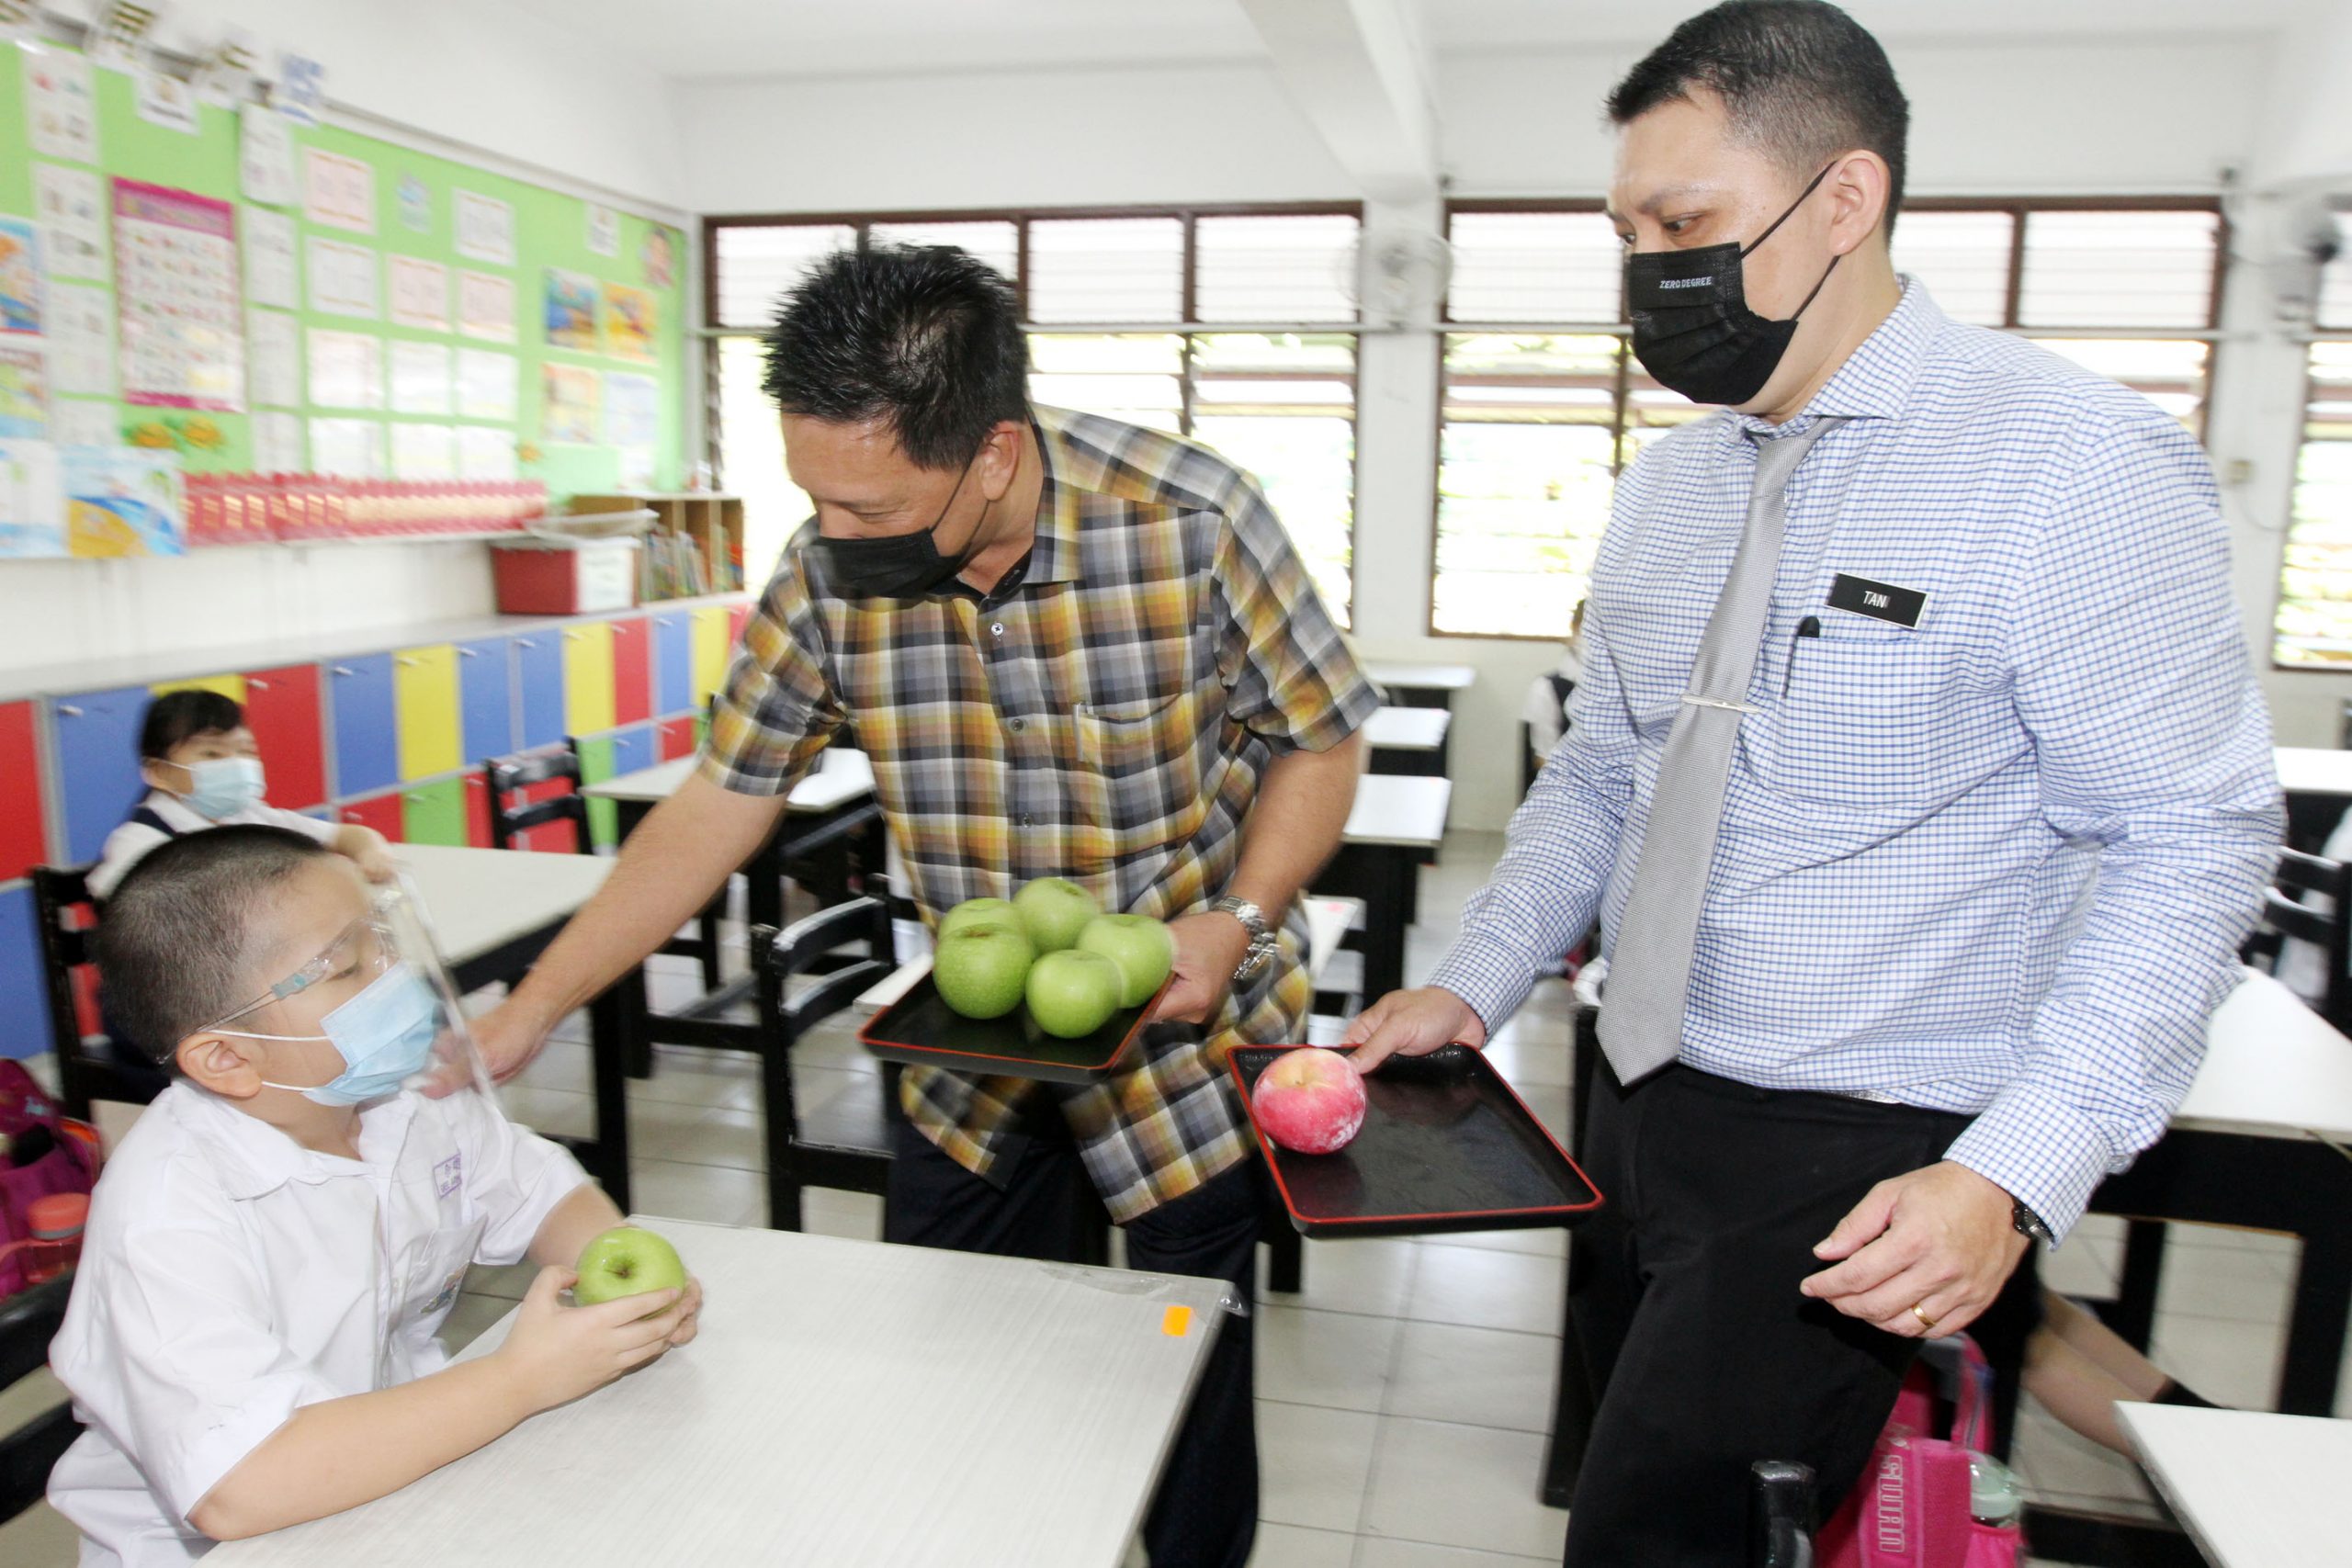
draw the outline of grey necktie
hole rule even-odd
[[[1628,902],[1615,934],[1599,1031],[1606,1056],[1622,1082],[1630,1084],[1673,1062],[1679,1054],[1696,935],[1717,837],[1733,750],[1758,659],[1781,552],[1789,478],[1811,444],[1839,419],[1816,415],[1804,431],[1757,440],[1756,471],[1742,540],[1697,652],[1689,683],[1667,740]]]

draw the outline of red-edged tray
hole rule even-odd
[[[1280,1147],[1250,1121],[1295,1230],[1309,1237],[1374,1237],[1574,1224],[1604,1201],[1589,1180],[1483,1054],[1457,1043],[1419,1057],[1393,1057],[1366,1077],[1367,1107],[1363,1126],[1350,1145],[1331,1155],[1301,1155]],[[1290,1046],[1236,1046],[1227,1056],[1228,1069],[1247,1105],[1259,1075]]]
[[[1082,1084],[1095,1081],[1133,1066],[1148,1019],[1167,989],[1167,984],[1142,1006],[1115,1012],[1101,1030],[1083,1037],[1064,1040],[1044,1032],[1028,1018],[1025,1006],[999,1020],[968,1020],[947,1008],[928,971],[899,999],[878,1011],[859,1032],[859,1041],[879,1060],[933,1066],[967,1073],[1016,1077],[1043,1081]]]

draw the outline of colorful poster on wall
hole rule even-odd
[[[112,186],[123,400],[131,404],[242,412],[245,376],[243,354],[243,308],[239,289],[235,210],[229,203],[142,182],[116,178]]]
[[[277,76],[270,90],[270,106],[289,118],[305,125],[317,126],[323,105],[325,68],[316,60],[287,51],[279,54]]]
[[[598,330],[598,284],[590,275],[552,267],[546,269],[543,310],[545,342],[548,346],[589,353],[596,352],[600,346]]]
[[[308,147],[304,158],[304,215],[311,223],[369,235],[375,232],[375,171],[371,164],[317,147]]]
[[[601,376],[592,368],[547,362],[542,367],[541,438],[548,443],[594,445],[600,441]]]
[[[49,272],[52,277],[104,281],[107,276],[105,197],[97,175],[90,171],[41,163],[33,165],[36,216],[42,227]]]
[[[45,156],[85,164],[98,163],[97,118],[93,74],[88,61],[80,55],[40,47],[21,49],[28,135],[34,151]]]
[[[640,262],[645,281],[652,288],[668,288],[673,284],[675,273],[675,241],[668,229],[656,225],[648,231],[640,248]]]
[[[48,434],[49,412],[49,388],[43,355],[38,344],[0,342],[0,438],[21,439],[41,438]]]
[[[454,195],[455,247],[458,254],[468,259],[505,266],[515,265],[515,252],[513,207],[509,203],[459,188]]]
[[[307,336],[307,373],[310,404],[320,407],[378,410],[384,408],[382,340],[368,334],[312,327]]]
[[[100,287],[76,283],[60,283],[52,286],[47,301],[50,331],[48,337],[52,383],[58,392],[109,397],[115,395],[114,310],[110,294]]]
[[[592,253],[599,255],[613,256],[617,254],[619,243],[619,214],[615,209],[599,203],[590,202],[585,204],[585,244]]]
[[[294,139],[291,123],[281,114],[259,103],[246,103],[240,111],[240,184],[245,200],[280,207],[290,206],[297,200]]]
[[[381,422],[365,419],[313,418],[308,422],[311,468],[318,473],[359,479],[380,479],[386,476],[385,431]]]
[[[44,441],[0,441],[0,558],[60,558],[68,553],[58,446]]]
[[[514,284],[509,278],[461,269],[458,276],[458,334],[486,341],[511,343],[517,341]]]
[[[243,210],[245,291],[251,303],[291,310],[300,307],[299,254],[296,225],[290,216],[250,206]]]
[[[608,281],[602,288],[602,327],[605,352],[611,356],[648,363],[653,362],[658,321],[658,302],[651,291]]]
[[[447,344],[397,341],[390,344],[390,408],[396,413],[447,416],[450,413],[453,398],[451,349]]]
[[[519,362],[513,355],[461,347],[457,353],[458,412],[464,418],[512,423],[516,416],[518,400]]]
[[[402,225],[411,231],[421,234],[429,233],[432,228],[432,198],[426,184],[414,174],[404,173],[399,178],[396,188],[397,208]]]
[[[196,94],[188,81],[158,70],[140,69],[132,71],[135,111],[141,119],[163,128],[189,135],[198,134],[201,125]]]
[[[45,276],[41,267],[38,231],[30,220],[0,216],[0,333],[40,334],[44,331],[43,299]]]
[[[296,316],[283,311],[256,309],[248,313],[248,357],[250,368],[250,401],[254,407],[296,408],[301,404],[301,344]]]
[[[652,447],[659,434],[659,385],[653,377],[633,373],[614,371],[605,373],[605,438],[608,445],[625,447],[637,446]]]
[[[60,451],[62,486],[66,499],[66,526],[69,552],[75,557],[104,558],[146,556],[177,556],[185,553],[186,524],[184,483],[177,455],[129,447],[68,447]]]
[[[51,436],[58,446],[110,446],[119,443],[120,435],[115,405],[110,401],[98,401],[61,396],[52,401]]]
[[[380,315],[378,253],[369,248],[311,234],[308,243],[308,291],[311,309],[319,313],[373,319]]]
[[[395,255],[389,258],[390,315],[396,325],[441,332],[450,330],[448,269],[442,264],[412,256]]]

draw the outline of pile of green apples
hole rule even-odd
[[[933,965],[933,981],[944,1002],[960,1016],[978,1020],[1001,1019],[1026,1001],[1029,1015],[1043,1032],[1060,1038],[1080,1038],[1101,1029],[1118,1010],[1141,1006],[1158,991],[1171,972],[1175,949],[1166,925],[1146,915],[1103,914],[1086,889],[1065,878],[1046,878],[1025,884],[1011,900],[983,897],[955,905],[939,925]]]

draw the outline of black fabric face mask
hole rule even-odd
[[[938,516],[929,527],[908,534],[873,538],[818,539],[809,547],[820,553],[831,588],[846,599],[922,597],[949,582],[968,564],[969,551],[954,558],[943,556],[936,547],[935,536],[971,470],[968,461]]]
[[[1823,169],[1781,215],[1749,246],[1728,243],[1688,250],[1642,253],[1630,256],[1625,268],[1634,354],[1657,382],[1700,403],[1737,405],[1755,398],[1770,378],[1793,336],[1800,318],[1837,266],[1837,256],[1791,319],[1772,321],[1755,314],[1744,301],[1742,260],[1771,235],[1819,186],[1834,164]]]

